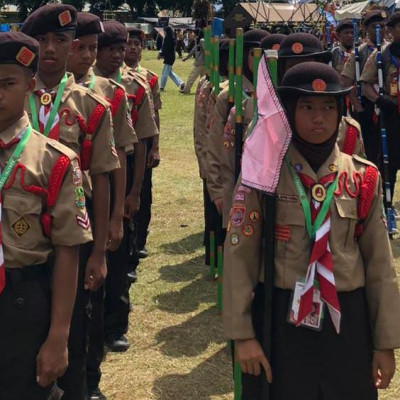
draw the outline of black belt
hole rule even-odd
[[[51,269],[50,264],[46,263],[44,264],[38,264],[30,266],[26,266],[21,268],[5,268],[6,276],[6,280],[17,281],[32,281],[45,278],[49,278],[51,275]]]

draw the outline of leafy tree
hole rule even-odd
[[[78,11],[82,11],[83,7],[84,8],[86,1],[84,0],[63,0],[62,2],[66,4],[69,4],[75,7]]]

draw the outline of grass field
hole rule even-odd
[[[202,189],[193,148],[192,129],[194,95],[181,95],[175,85],[169,80],[165,90],[162,94],[163,106],[161,113],[161,133],[160,142],[162,162],[153,175],[153,215],[148,245],[150,256],[139,265],[139,280],[131,290],[134,307],[130,317],[129,339],[132,347],[124,354],[109,353],[102,367],[103,374],[101,388],[110,400],[233,400],[230,357],[221,333],[221,319],[216,313],[216,284],[208,279],[208,272],[203,262],[202,234],[203,230]],[[380,399],[400,400],[400,373],[398,372],[389,390],[380,394]],[[156,53],[144,51],[142,64],[160,74],[163,62],[156,60]],[[192,65],[192,61],[183,62],[177,59],[173,69],[185,82]],[[392,243],[397,265],[400,254],[400,239]]]

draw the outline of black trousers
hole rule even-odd
[[[18,270],[14,270],[6,274],[6,286],[0,297],[0,400],[46,400],[53,386],[42,388],[36,384],[36,358],[42,345],[47,337],[50,323],[51,301],[51,289],[49,276],[33,280],[24,280]]]
[[[271,387],[272,400],[377,400],[377,392],[373,384],[371,372],[372,352],[372,337],[364,289],[358,289],[351,292],[342,292],[338,294],[342,312],[341,331],[337,336],[326,308],[322,331],[318,332],[304,328],[298,328],[286,322],[291,296],[291,290],[274,289],[274,295],[272,345],[271,365],[273,376],[273,383]],[[262,400],[262,376],[256,377],[244,374],[242,379],[243,391],[242,400]],[[258,340],[262,343],[263,285],[259,284],[255,292],[252,313]]]

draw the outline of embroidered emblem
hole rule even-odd
[[[71,163],[73,167],[72,174],[72,180],[74,185],[77,186],[82,186],[82,173],[78,163],[76,160],[71,161]]]
[[[274,50],[278,51],[280,48],[280,44],[279,43],[275,43],[272,47],[272,50]]]
[[[35,58],[36,57],[34,53],[29,49],[27,47],[23,46],[19,51],[16,56],[16,60],[21,64],[26,67],[29,67]]]
[[[275,239],[279,241],[287,242],[290,240],[291,234],[291,230],[290,226],[276,225],[275,228]]]
[[[83,229],[88,230],[90,226],[90,221],[87,213],[86,211],[83,217],[77,215],[76,218],[76,219],[78,226],[82,227]]]
[[[301,54],[303,51],[303,46],[300,42],[297,42],[293,43],[291,48],[294,54]]]
[[[232,208],[232,215],[231,220],[232,226],[237,227],[242,225],[243,224],[245,215],[246,209],[245,205],[241,204],[234,204]]]
[[[21,217],[13,223],[12,222],[11,226],[16,235],[19,237],[23,236],[30,228],[31,227],[24,217]]]
[[[232,245],[237,245],[239,242],[239,235],[236,233],[232,233],[230,237],[230,241]]]
[[[294,169],[298,172],[301,172],[303,169],[303,165],[299,163],[297,163],[294,165]]]
[[[80,209],[83,209],[85,206],[85,201],[84,190],[82,186],[80,186],[75,188],[75,202],[76,206]]]
[[[238,192],[242,192],[249,193],[252,191],[250,189],[242,185],[240,185],[237,190]]]
[[[258,222],[260,218],[260,213],[257,211],[251,211],[249,214],[249,219],[253,222]]]
[[[48,105],[52,102],[52,98],[50,93],[43,93],[40,98],[40,100],[41,104],[45,106]]]
[[[71,14],[69,10],[67,10],[58,15],[59,22],[61,27],[63,27],[72,22],[72,18]]]
[[[245,195],[239,192],[235,194],[234,200],[237,201],[244,201],[245,197]]]
[[[324,92],[326,89],[327,85],[325,81],[321,79],[315,79],[312,83],[312,89],[317,92]]]
[[[321,184],[315,184],[312,188],[312,198],[317,201],[319,202],[323,202],[325,200],[326,196],[326,191],[325,187]]]
[[[252,226],[248,224],[246,225],[244,225],[242,229],[243,234],[247,237],[249,237],[253,235],[254,234],[254,230],[253,226]]]
[[[337,167],[335,164],[330,164],[329,166],[329,170],[333,172],[336,172],[338,168]]]
[[[387,15],[385,11],[382,11],[381,14],[382,19],[383,18],[387,18]]]

